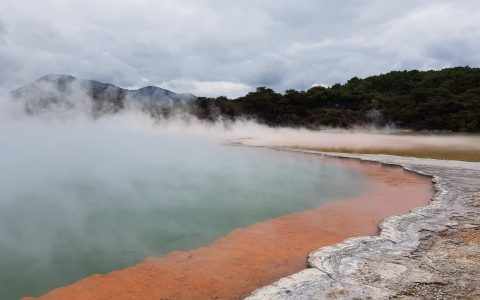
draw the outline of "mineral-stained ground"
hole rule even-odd
[[[408,158],[378,155],[332,154],[338,156],[398,165],[408,169],[434,178],[436,194],[430,205],[416,209],[406,215],[388,218],[380,224],[381,236],[352,238],[338,244],[318,249],[310,254],[307,261],[307,269],[253,292],[249,299],[480,299],[480,163]],[[287,149],[294,151],[304,150]]]

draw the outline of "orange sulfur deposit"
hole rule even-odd
[[[344,164],[361,172],[369,179],[367,188],[357,197],[327,203],[313,209],[286,215],[254,224],[245,228],[237,229],[207,246],[184,252],[173,252],[163,257],[147,259],[133,266],[103,275],[93,275],[68,286],[53,290],[38,299],[118,299],[235,299],[244,297],[259,287],[269,284],[283,277],[304,269],[308,253],[320,247],[340,242],[348,237],[378,234],[377,226],[382,219],[389,216],[407,213],[410,209],[428,204],[434,193],[430,178],[415,175],[398,167],[392,167],[352,160],[319,158],[328,162]]]

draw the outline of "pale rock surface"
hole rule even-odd
[[[394,165],[399,165],[408,170],[432,177],[436,193],[430,205],[412,210],[409,214],[387,218],[379,226],[380,236],[351,238],[341,243],[313,251],[308,257],[306,269],[253,292],[247,299],[438,299],[480,299],[480,163],[398,157],[386,155],[359,155],[276,148],[291,151],[297,151],[377,162]]]

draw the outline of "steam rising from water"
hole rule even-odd
[[[95,123],[105,126],[109,123],[126,128],[133,128],[144,131],[159,131],[198,135],[222,141],[241,138],[249,138],[248,145],[299,146],[317,148],[361,149],[376,148],[402,149],[419,148],[438,148],[472,150],[480,150],[480,137],[476,135],[444,135],[422,134],[412,135],[404,131],[399,131],[392,128],[358,128],[350,130],[334,129],[327,129],[320,131],[315,131],[304,129],[280,128],[272,128],[261,125],[253,120],[241,120],[233,122],[220,119],[214,123],[201,121],[189,114],[179,106],[174,107],[168,102],[164,104],[174,111],[173,115],[166,119],[152,119],[142,109],[142,104],[127,97],[124,110],[117,114],[107,114]],[[34,117],[25,115],[25,107],[37,107],[36,95],[28,92],[24,95],[26,102],[19,99],[13,101],[5,94],[0,96],[0,121],[5,122],[21,119],[35,122],[40,120],[61,127],[63,120],[80,127],[92,121],[92,110],[94,106],[88,97],[85,89],[78,82],[69,86],[67,99],[47,106],[39,111]],[[64,91],[60,93],[58,87],[47,81],[45,82],[36,82],[40,89],[55,97],[61,98]]]
[[[161,256],[173,250],[190,249],[206,244],[236,228],[295,211],[311,208],[325,201],[353,196],[364,185],[361,176],[347,169],[272,151],[220,145],[224,139],[236,133],[222,125],[209,125],[184,116],[173,119],[156,121],[135,109],[94,119],[86,111],[69,109],[37,115],[25,115],[17,106],[3,104],[0,120],[0,261],[0,299],[17,299],[22,296],[41,294],[53,288],[68,284],[94,273],[104,273],[133,264],[149,256]]]
[[[136,262],[150,255],[161,255],[176,249],[188,249],[205,244],[237,227],[317,205],[322,201],[352,196],[364,185],[359,174],[340,168],[279,153],[245,148],[221,146],[224,141],[249,137],[248,143],[256,145],[282,145],[318,147],[388,147],[435,146],[480,149],[480,141],[474,137],[397,136],[380,131],[347,131],[335,130],[316,132],[301,129],[269,128],[247,119],[233,123],[220,120],[215,123],[202,122],[180,111],[170,119],[153,119],[134,107],[117,113],[94,118],[89,113],[89,105],[81,95],[70,100],[82,105],[54,107],[37,115],[25,115],[22,103],[13,103],[4,96],[0,102],[0,235],[0,298],[13,299],[29,294],[38,294],[96,272],[107,272]]]

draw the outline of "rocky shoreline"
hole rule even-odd
[[[379,226],[380,232],[379,236],[350,238],[341,243],[319,249],[310,253],[307,259],[306,269],[253,292],[247,299],[440,299],[480,299],[480,163],[411,158],[382,155],[362,155],[318,152],[299,149],[271,147],[278,150],[301,152],[375,162],[390,165],[398,165],[408,170],[433,178],[436,194],[428,206],[415,209],[405,215],[387,218]]]

